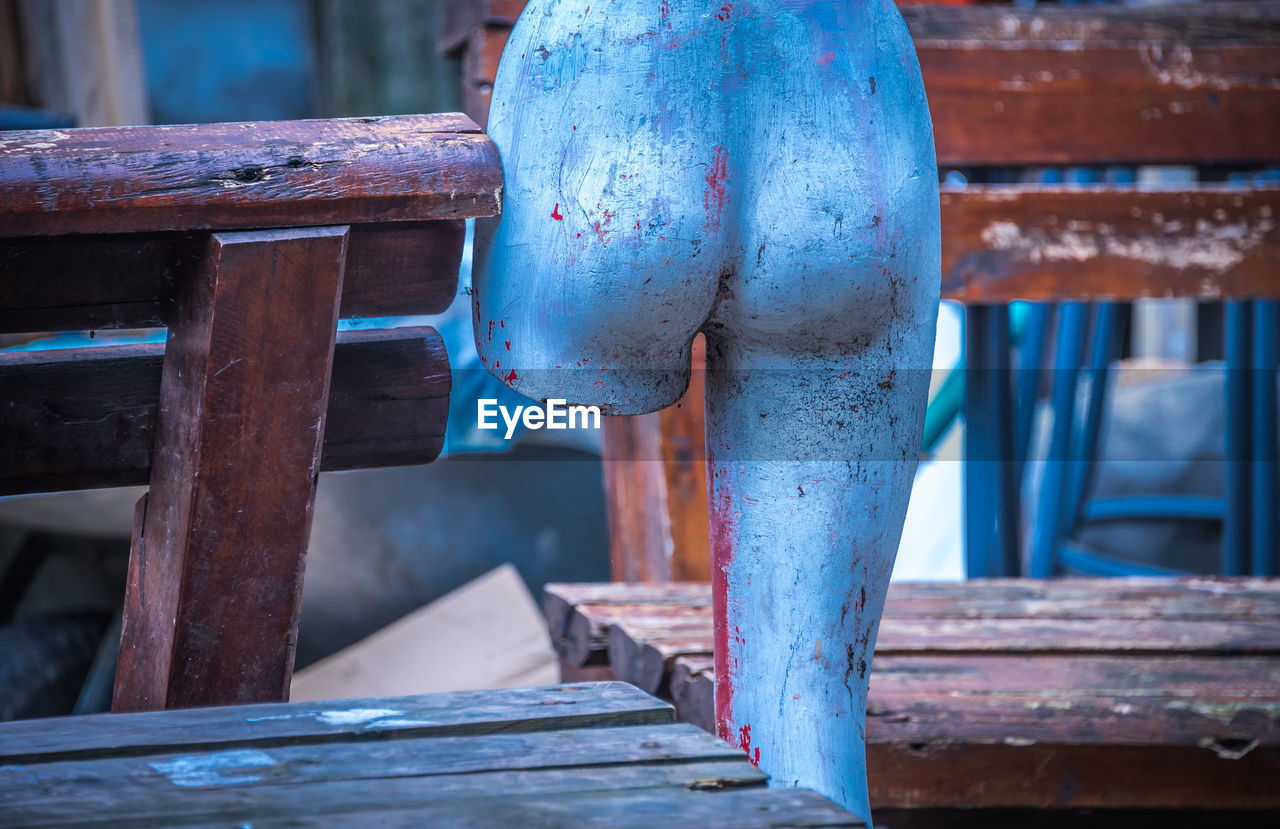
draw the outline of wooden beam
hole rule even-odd
[[[902,9],[917,50],[934,125],[939,166],[1048,164],[1257,162],[1277,158],[1273,131],[1280,118],[1280,1],[1167,4],[1150,7],[1067,6],[1034,8],[913,6]],[[482,124],[488,111],[489,93],[511,23],[499,18],[481,22],[476,3],[457,3],[473,9],[466,46],[456,33],[447,41],[463,51],[464,106]]]
[[[973,303],[1001,303],[1013,300],[1129,300],[1148,297],[1177,297],[1206,299],[1280,296],[1280,187],[1201,186],[1180,191],[1106,187],[1078,188],[992,185],[943,190],[941,197],[943,236],[942,290],[944,298]]]
[[[1266,161],[1277,157],[1273,133],[1280,111],[1280,2],[1213,2],[1139,8],[1086,6],[1033,9],[912,7],[903,10],[916,45],[934,124],[939,165],[1227,162]]]
[[[0,354],[0,388],[6,390],[0,412],[0,495],[146,484],[150,475],[164,351],[162,343]],[[449,404],[450,372],[442,340],[432,328],[340,332],[337,339],[320,470],[325,471],[418,464],[433,461],[442,449]]]
[[[164,361],[151,481],[142,538],[134,542],[141,554],[131,555],[113,710],[128,711],[288,699],[303,571],[320,460],[347,236],[346,227],[214,234],[209,242],[204,273],[183,286]]]
[[[6,195],[0,206],[0,237],[97,233],[209,230],[450,219],[494,215],[500,211],[502,175],[495,147],[471,120],[459,113],[375,118],[10,132],[0,134],[0,184]]]
[[[0,239],[0,333],[164,326],[172,313],[176,287],[197,274],[207,234],[174,232],[89,236]],[[465,235],[463,220],[440,221],[353,225],[350,231],[341,307],[343,318],[422,315],[443,312],[454,300]]]

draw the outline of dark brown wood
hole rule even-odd
[[[123,711],[288,699],[304,562],[319,465],[347,238],[347,228],[307,229],[214,234],[210,239],[205,272],[185,285],[170,332],[164,367],[142,554],[131,558],[113,710]]]
[[[1113,808],[1280,809],[1280,792],[1272,783],[1280,769],[1280,581],[1257,579],[1139,579],[979,580],[961,583],[892,584],[872,669],[866,736],[872,803],[876,809],[1056,809]],[[691,584],[614,585],[548,585],[548,604],[562,616],[582,616],[593,631],[603,631],[614,677],[670,696],[680,719],[712,731],[714,687],[708,586]],[[1073,825],[1093,825],[1076,813]]]
[[[810,791],[765,787],[767,780],[738,749],[692,727],[672,723],[672,707],[619,682],[284,705],[262,705],[0,723],[0,826],[107,825],[111,826],[252,825],[471,826],[578,825],[586,818],[599,825],[641,827],[680,820],[723,827],[859,826],[857,819]]]
[[[0,203],[0,237],[71,234],[238,229],[449,219],[495,215],[500,211],[502,180],[496,148],[473,121],[459,114],[325,120],[9,132],[0,134],[0,183],[6,195]]]
[[[1277,152],[1271,133],[1280,116],[1280,3],[1270,1],[1189,3],[1152,7],[1040,7],[1030,10],[1001,7],[911,7],[902,9],[917,49],[934,125],[937,154],[940,165],[1230,162],[1275,160]],[[483,20],[475,3],[468,18],[461,18],[447,41],[463,53],[465,108],[479,123],[487,116],[491,87],[510,26],[504,19]],[[472,26],[464,47],[461,31],[466,22]]]
[[[1280,187],[1201,186],[1185,190],[1149,190],[1107,187],[1067,188],[974,186],[943,191],[943,297],[969,303],[1001,303],[1016,299],[1037,300],[1094,299],[1128,300],[1146,297],[1182,297],[1206,299],[1280,296]]]
[[[164,326],[170,317],[177,286],[197,273],[207,238],[207,233],[168,233],[0,239],[0,333]],[[343,318],[425,315],[443,312],[455,297],[466,227],[460,220],[352,225],[349,239],[341,311]]]
[[[526,4],[526,0],[446,0],[442,5],[440,26],[437,47],[443,54],[457,54],[465,47],[467,38],[475,28],[482,25],[513,26]]]
[[[0,495],[146,484],[149,477],[163,363],[163,344],[0,353],[0,436]],[[443,343],[433,328],[409,328],[345,332],[338,334],[320,469],[328,471],[428,463],[442,450],[449,405],[450,373]]]
[[[1272,130],[1280,115],[1280,5],[1274,2],[1177,4],[1160,7],[1055,7],[1020,10],[1004,8],[904,8],[917,50],[934,123],[938,160],[941,165],[1133,162],[1157,163],[1270,161],[1277,156]]]

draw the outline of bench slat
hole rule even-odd
[[[160,327],[171,318],[176,285],[196,275],[208,234],[172,232],[73,237],[0,239],[0,333],[130,327]],[[354,225],[350,228],[340,313],[344,318],[422,315],[443,312],[455,297],[466,227],[462,220],[439,221]]]
[[[471,120],[459,113],[346,119],[0,132],[0,186],[6,194],[0,205],[0,237],[71,234],[274,228],[495,216],[500,210],[502,179],[496,148]]]
[[[1071,299],[1126,300],[1149,297],[1182,297],[1206,299],[1280,296],[1280,224],[1280,187],[1207,185],[1175,190],[1151,190],[1127,187],[1051,187],[991,185],[942,190],[943,297],[968,303],[1003,303],[1015,299],[1058,301]]]
[[[162,368],[163,344],[0,353],[0,435],[0,495],[143,484],[148,483]],[[338,335],[320,468],[327,471],[426,463],[436,459],[443,445],[449,402],[450,372],[442,340],[432,328],[416,328],[344,332]]]

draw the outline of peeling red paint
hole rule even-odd
[[[728,627],[728,571],[734,556],[737,535],[731,495],[727,488],[720,488],[716,495],[716,507],[711,525],[713,612],[715,620],[713,654],[715,681],[715,714],[717,733],[722,740],[731,741],[734,686],[736,671],[729,652],[730,638]],[[717,478],[713,463],[709,463],[712,480]]]
[[[752,752],[751,739],[751,725],[745,724],[739,730],[739,744],[746,754],[748,759],[754,766],[758,767],[760,760],[760,750],[758,746]]]
[[[731,19],[734,12],[734,3],[724,3],[716,14],[716,19],[722,22],[727,22]]]
[[[551,215],[552,218],[557,221],[562,221],[564,217],[559,211],[559,203],[556,204]]]
[[[513,369],[503,378],[506,383],[511,383],[515,382],[518,378],[517,372]]]
[[[507,351],[511,351],[511,341],[504,341],[504,345],[505,345]]]
[[[715,146],[712,162],[705,177],[706,189],[704,196],[704,206],[706,213],[706,222],[705,229],[710,233],[719,233],[724,208],[728,201],[727,182],[727,151],[721,146]]]

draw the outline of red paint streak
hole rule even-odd
[[[503,329],[505,329],[505,321],[500,319],[499,323],[499,327]]]
[[[836,53],[832,50],[828,50],[817,58],[817,63],[822,66],[827,66],[836,58]]]
[[[716,146],[714,150],[713,160],[706,174],[706,190],[704,194],[704,206],[706,213],[706,231],[710,233],[718,233],[720,229],[721,219],[724,208],[728,201],[728,194],[726,185],[727,175],[727,151],[721,146]]]
[[[754,766],[758,767],[760,759],[760,748],[756,747],[753,755],[751,744],[751,726],[748,724],[743,726],[739,730],[739,744],[746,754],[748,759]]]
[[[669,16],[671,9],[669,0],[663,0],[660,4],[660,14],[663,19]]]
[[[517,372],[513,369],[503,378],[505,382],[509,384],[515,382],[518,378]]]
[[[722,22],[728,22],[731,18],[734,12],[734,3],[725,3],[715,15],[716,19]]]
[[[559,205],[557,202],[551,215],[552,218],[557,221],[562,221],[564,217],[559,211]]]
[[[490,320],[488,324],[488,340],[490,341],[492,340],[492,336],[494,324],[494,321]]]
[[[511,341],[504,341],[505,348],[509,351],[511,351]]]
[[[733,699],[737,665],[730,652],[730,630],[728,614],[728,573],[733,560],[737,542],[737,530],[732,505],[732,496],[727,486],[715,484],[716,475],[713,463],[709,457],[708,470],[714,492],[717,488],[714,507],[711,511],[712,578],[714,630],[713,656],[715,679],[715,717],[718,737],[726,741],[732,741]]]

